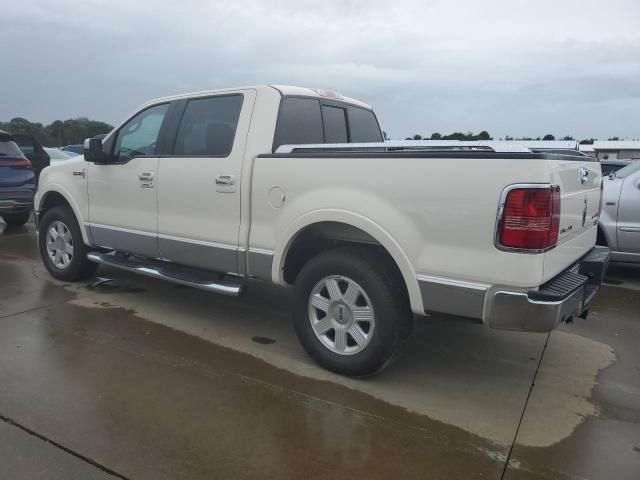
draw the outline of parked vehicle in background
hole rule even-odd
[[[62,151],[69,152],[78,155],[83,153],[83,145],[79,144],[74,144],[76,145],[67,145],[61,148]]]
[[[0,131],[0,215],[9,226],[17,226],[25,224],[29,220],[36,188],[36,179],[30,161],[23,153],[8,132]]]
[[[243,289],[242,276],[294,287],[292,316],[297,335],[309,355],[328,370],[351,376],[371,375],[385,366],[411,331],[414,313],[439,312],[470,318],[495,328],[543,332],[586,312],[599,287],[608,262],[608,248],[594,248],[601,197],[601,172],[598,162],[588,157],[537,153],[513,142],[385,142],[373,109],[361,102],[330,92],[295,87],[259,86],[168,97],[147,103],[104,139],[87,139],[84,160],[78,157],[46,169],[36,199],[40,251],[44,265],[55,278],[71,281],[88,277],[102,264],[222,294],[239,295]]]
[[[50,164],[52,165],[62,161],[65,161],[77,155],[71,152],[63,151],[56,148],[44,147],[45,152],[49,155],[50,159]]]
[[[637,160],[604,178],[603,185],[603,211],[599,223],[598,244],[609,247],[612,253],[611,257],[612,261],[629,262],[640,262],[640,161]]]
[[[601,159],[600,162],[602,170],[603,177],[608,177],[611,173],[616,172],[632,163],[632,160],[607,160]]]
[[[574,149],[544,148],[537,148],[527,147],[532,151],[542,153],[547,153],[565,155],[578,157],[582,157],[593,158],[579,151]]]
[[[45,168],[50,165],[50,160],[49,156],[36,138],[32,134],[18,133],[11,134],[15,141],[25,155],[31,162],[32,168],[36,178],[36,182],[38,181],[41,171]]]

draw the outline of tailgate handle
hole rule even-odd
[[[589,177],[589,170],[583,167],[581,167],[580,170],[580,178],[581,184],[585,184],[588,181]]]

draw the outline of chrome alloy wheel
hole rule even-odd
[[[66,269],[72,261],[74,252],[73,241],[70,230],[63,222],[56,220],[49,227],[46,233],[46,248],[49,258],[54,266],[59,269]]]
[[[310,323],[316,336],[326,348],[335,353],[343,355],[352,355],[360,352],[366,348],[372,338],[375,326],[375,318],[372,304],[364,290],[355,281],[343,276],[332,275],[324,278],[315,285],[310,294],[308,307]]]

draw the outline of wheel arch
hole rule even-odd
[[[272,279],[274,283],[282,285],[290,285],[295,279],[296,273],[291,277],[287,264],[296,248],[309,232],[320,229],[324,233],[341,226],[344,239],[332,233],[327,237],[336,246],[347,243],[352,245],[357,244],[381,247],[398,269],[406,287],[412,311],[418,314],[424,314],[424,308],[416,274],[406,254],[393,237],[380,226],[364,216],[351,212],[340,210],[324,210],[311,212],[296,219],[285,229],[275,250],[272,266]],[[298,270],[311,258],[327,248],[327,244],[316,246],[311,245],[310,249]]]
[[[89,233],[85,227],[79,206],[73,201],[71,196],[68,191],[59,185],[50,185],[45,193],[40,196],[38,202],[35,206],[35,210],[40,218],[48,210],[56,206],[66,206],[70,207],[77,221],[84,243],[91,246],[91,241]]]

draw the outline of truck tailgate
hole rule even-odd
[[[552,183],[559,185],[561,190],[561,210],[560,229],[557,247],[545,253],[544,266],[544,280],[547,281],[572,264],[589,251],[595,243],[597,232],[598,215],[600,206],[602,174],[599,162],[595,161],[563,160],[554,160],[550,162]]]

